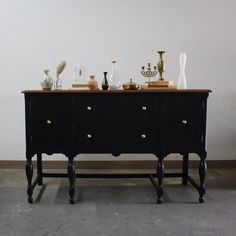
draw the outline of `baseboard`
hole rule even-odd
[[[157,162],[150,160],[141,161],[143,160],[126,161],[122,160],[123,161],[86,161],[75,161],[76,168],[83,169],[155,169]],[[236,168],[236,160],[207,160],[207,164],[208,168],[213,169],[232,168]],[[25,161],[21,160],[20,161],[12,160],[0,160],[0,169],[25,169]],[[43,169],[67,169],[67,161],[54,161],[45,160],[43,163]],[[164,163],[166,169],[177,169],[182,168],[182,160],[166,160]],[[198,168],[199,161],[195,160],[189,160],[189,168]],[[32,161],[35,168],[37,165],[36,161]]]

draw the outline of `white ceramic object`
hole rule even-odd
[[[43,90],[51,90],[53,86],[53,80],[51,76],[49,74],[49,70],[44,70],[44,74],[45,73],[43,77],[41,82],[41,86]]]
[[[177,83],[177,88],[180,89],[187,89],[187,84],[185,72],[186,61],[187,57],[186,53],[182,52],[182,54],[181,52],[179,57],[180,67],[180,71]]]

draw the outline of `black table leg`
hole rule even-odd
[[[74,163],[74,157],[69,157],[68,170],[68,176],[70,185],[69,189],[70,203],[73,204],[74,202],[75,186],[75,181],[76,177]]]
[[[38,185],[41,186],[42,186],[43,182],[42,173],[42,154],[40,153],[41,154],[37,154],[37,169],[38,181]]]
[[[204,202],[204,197],[203,197],[205,193],[205,183],[204,185],[205,180],[207,167],[205,159],[206,159],[206,153],[205,153],[200,156],[199,173],[200,180],[199,193],[200,197],[199,195],[199,201],[200,203]]]
[[[183,164],[182,171],[183,175],[182,180],[182,185],[187,185],[188,183],[188,178],[189,162],[189,154],[187,153],[188,154],[184,154],[183,157]]]
[[[163,187],[162,182],[163,184],[164,170],[164,166],[163,159],[165,158],[161,157],[158,157],[157,170],[157,178],[158,182],[157,197],[157,202],[158,204],[162,203],[163,191]]]
[[[33,175],[33,171],[32,156],[27,154],[26,158],[27,158],[26,166],[25,167],[26,175],[28,183],[27,191],[28,197],[28,201],[29,203],[33,203],[33,199],[32,196],[33,192],[32,179]]]

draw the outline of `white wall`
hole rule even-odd
[[[51,69],[52,75],[55,76],[55,67],[62,59],[66,60],[67,66],[63,76],[63,88],[69,88],[73,81],[73,70],[77,63],[83,63],[86,67],[89,74],[95,74],[101,83],[103,71],[110,71],[111,65],[111,60],[117,59],[122,82],[127,82],[131,76],[139,84],[144,81],[140,75],[140,66],[148,62],[157,62],[158,58],[156,51],[162,49],[167,51],[165,56],[166,66],[165,79],[177,81],[179,70],[178,56],[181,51],[187,52],[187,66],[186,71],[189,88],[209,88],[213,90],[209,100],[208,127],[208,147],[209,159],[236,159],[236,96],[235,92],[236,84],[236,30],[235,26],[236,18],[236,1],[232,0],[164,0],[69,0],[0,0],[0,110],[0,159],[5,160],[25,159],[24,100],[21,91],[25,89],[40,89],[39,85],[44,69]]]

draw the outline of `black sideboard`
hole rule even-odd
[[[74,203],[75,185],[75,177],[149,177],[157,192],[157,202],[161,204],[163,193],[163,177],[182,177],[182,184],[190,183],[199,191],[199,203],[204,201],[205,188],[204,183],[206,172],[206,132],[207,100],[210,90],[162,90],[114,91],[77,91],[73,90],[51,91],[32,90],[23,91],[25,98],[26,138],[26,174],[28,182],[27,194],[29,203],[33,202],[33,191],[36,185],[42,185],[44,177],[68,177],[70,185],[69,189],[70,203]],[[127,175],[97,174],[75,174],[74,159],[80,153],[109,153],[115,156],[126,153],[142,154],[146,153],[153,154],[157,157],[157,174]],[[42,169],[42,153],[50,154],[59,153],[64,154],[68,159],[68,174],[56,173],[44,173]],[[173,173],[165,174],[163,160],[169,153],[180,153],[183,157],[183,168],[181,173]],[[199,172],[200,181],[198,185],[189,175],[188,171],[189,153],[195,153],[200,157]],[[33,182],[33,173],[32,156],[37,155],[37,176]]]

